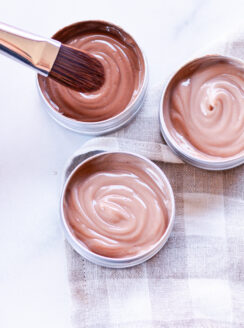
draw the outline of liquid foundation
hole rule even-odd
[[[89,159],[77,168],[67,183],[64,191],[62,209],[65,222],[70,232],[82,247],[97,255],[113,259],[126,259],[141,256],[155,249],[163,240],[164,236],[168,236],[172,223],[172,217],[174,210],[172,191],[159,169],[154,167],[153,163],[138,156],[127,153],[104,153],[96,157]]]
[[[176,153],[183,156],[183,159],[190,160],[191,163],[204,168],[215,169],[223,169],[235,166],[243,161],[244,151],[244,66],[242,62],[234,59],[215,55],[217,56],[206,56],[195,60],[186,65],[173,76],[166,89],[161,106],[161,130],[166,140]]]
[[[87,21],[74,24],[66,27],[56,33],[53,38],[69,45],[87,52],[95,56],[103,64],[105,71],[105,83],[98,91],[90,93],[79,93],[63,86],[48,78],[40,76],[38,78],[41,91],[49,105],[53,107],[57,112],[66,117],[75,120],[83,122],[97,122],[107,120],[121,113],[131,104],[136,100],[143,86],[145,74],[145,65],[142,53],[136,42],[132,38],[132,37],[120,28],[112,24],[100,21]]]

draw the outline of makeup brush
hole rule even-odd
[[[104,69],[102,64],[95,57],[88,53],[74,48],[52,39],[44,38],[2,23],[0,23],[0,52],[33,68],[40,74],[51,78],[67,87],[80,92],[89,92],[94,91],[100,88],[104,82]]]

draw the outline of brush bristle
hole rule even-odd
[[[98,90],[104,82],[104,69],[102,64],[94,57],[84,52],[66,45],[62,44],[56,59],[50,72],[49,77],[66,86],[74,90],[81,92],[89,92]]]

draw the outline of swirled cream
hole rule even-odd
[[[126,32],[114,25],[105,22],[97,21],[87,21],[68,26],[56,33],[53,38],[94,55],[100,60],[104,67],[105,73],[105,82],[103,86],[95,92],[87,93],[80,93],[67,88],[48,78],[41,76],[38,77],[40,86],[43,94],[50,105],[56,110],[67,117],[80,121],[93,122],[105,120],[115,116],[125,110],[128,105],[133,102],[140,92],[144,78],[144,60],[141,51],[136,43]]]
[[[177,141],[189,149],[193,147],[198,150],[203,154],[220,158],[233,157],[237,156],[244,152],[244,68],[239,64],[225,60],[213,61],[203,63],[193,71],[189,72],[180,79],[172,86],[171,93],[166,108],[169,113],[167,123],[170,128],[170,132]]]
[[[63,207],[64,211],[64,215],[70,229],[76,238],[91,251],[107,257],[120,258],[134,256],[145,252],[151,249],[160,239],[163,235],[168,225],[169,215],[171,204],[168,188],[148,162],[132,155],[120,153],[114,153],[110,154],[104,154],[85,163],[74,174],[68,184],[65,193]]]

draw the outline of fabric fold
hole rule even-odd
[[[159,253],[147,262],[132,268],[117,270],[100,267],[87,261],[80,256],[68,245],[66,249],[69,281],[73,304],[72,317],[74,327],[124,327],[128,328],[149,327],[242,327],[244,320],[244,205],[244,166],[222,172],[209,172],[184,164],[166,145],[160,133],[158,114],[163,85],[153,87],[149,86],[148,94],[142,109],[135,119],[125,127],[108,136],[91,139],[76,152],[75,156],[94,150],[130,151],[139,153],[155,161],[165,173],[171,184],[176,198],[176,218],[173,231],[167,243]],[[242,33],[235,33],[233,38],[214,45],[202,54],[212,53],[224,54],[244,59],[244,37]]]

